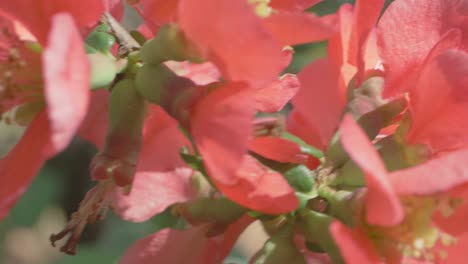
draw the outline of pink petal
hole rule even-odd
[[[188,61],[179,62],[175,61],[168,61],[163,63],[177,74],[177,75],[188,78],[198,85],[205,85],[214,82],[218,81],[220,79],[221,75],[217,67],[213,64],[209,62],[201,63],[199,64],[191,63]]]
[[[309,13],[285,12],[279,12],[272,14],[263,20],[263,22],[268,29],[281,45],[294,45],[320,41],[327,39],[336,33],[338,21],[337,16],[333,15],[328,15],[323,17],[319,17]]]
[[[48,33],[54,22],[52,18],[54,14],[62,12],[68,13],[75,21],[79,29],[91,26],[97,23],[100,17],[105,10],[104,1],[88,0],[79,1],[73,0],[19,0],[15,1],[0,1],[0,11],[4,11],[8,15],[10,15],[19,20],[32,32],[42,45],[46,45],[46,40],[50,37]]]
[[[297,208],[299,204],[294,192],[282,175],[276,172],[269,170],[252,157],[246,155],[242,164],[238,170],[236,175],[238,179],[238,183],[234,185],[225,185],[215,180],[215,184],[225,196],[239,204],[250,209],[264,213],[274,215],[290,212]]]
[[[89,87],[89,75],[90,69],[81,38],[70,14],[61,13],[53,16],[52,28],[48,40],[48,44],[45,48],[43,55],[43,72],[45,80],[45,93],[51,129],[51,142],[50,151],[55,153],[62,151],[67,146],[82,122],[86,114],[90,96]]]
[[[207,170],[210,176],[223,184],[235,184],[238,180],[234,172],[239,168],[244,156],[247,152],[247,148],[248,140],[252,132],[252,126],[254,110],[252,90],[241,84],[228,84],[212,92],[197,105],[191,119],[191,131],[202,157]]]
[[[179,153],[180,149],[184,146],[189,146],[190,144],[183,134],[179,131],[177,123],[171,119],[160,108],[153,110],[153,114],[144,121],[149,124],[145,127],[143,146],[141,153],[130,195],[115,194],[114,208],[122,218],[129,221],[140,222],[145,221],[164,210],[173,203],[186,201],[194,197],[194,192],[190,189],[189,179],[192,174],[192,170],[188,168],[182,160]]]
[[[300,86],[299,82],[296,76],[292,74],[286,74],[280,77],[280,78],[264,88],[256,90],[255,97],[256,103],[256,107],[258,111],[266,112],[270,113],[280,111],[296,94],[299,90]]]
[[[269,4],[272,8],[277,9],[288,11],[303,11],[308,8],[313,6],[318,3],[322,1],[323,0],[271,0],[270,4]]]
[[[307,122],[307,118],[301,113],[294,109],[288,114],[287,125],[287,131],[300,138],[310,145],[322,150],[324,150],[326,146],[322,143],[319,134],[318,129],[312,126]]]
[[[341,136],[341,141],[345,149],[351,157],[360,167],[364,171],[367,185],[367,193],[365,198],[366,218],[368,223],[383,226],[392,226],[401,222],[404,217],[404,212],[398,197],[389,181],[388,174],[384,164],[376,150],[363,131],[353,119],[350,115],[346,115],[343,120],[340,126]]]
[[[328,55],[330,59],[335,65],[335,67],[341,67],[342,65],[349,64],[350,58],[349,60],[350,53],[349,49],[350,47],[352,30],[353,22],[353,6],[348,3],[342,5],[339,9],[337,13],[339,20],[339,32],[333,37],[329,41],[327,51]],[[345,79],[347,84],[348,79]]]
[[[123,19],[124,9],[123,0],[104,0],[105,9],[106,11],[111,13],[111,14],[117,21],[121,21],[122,17]]]
[[[139,240],[128,249],[119,264],[139,264],[162,263],[179,263],[202,264],[217,264],[222,263],[225,257],[227,257],[239,235],[252,221],[251,217],[244,216],[236,222],[229,226],[225,233],[219,236],[207,238],[206,233],[207,230],[205,226],[196,227],[186,230],[177,230],[165,229]]]
[[[367,236],[360,230],[355,229],[351,229],[347,227],[339,221],[333,221],[330,226],[330,231],[334,239],[340,250],[344,260],[349,264],[377,264],[384,263],[380,258],[374,246]]]
[[[50,133],[46,112],[39,112],[28,127],[22,138],[12,150],[5,157],[0,160],[0,172],[2,179],[2,184],[0,184],[0,219],[4,218],[9,211],[24,192],[33,178],[39,171],[43,164],[50,156],[45,155]]]
[[[135,177],[130,194],[126,195],[119,193],[115,195],[113,207],[114,211],[123,219],[127,221],[138,222],[143,222],[164,211],[169,206],[177,202],[184,202],[195,196],[193,192],[190,188],[189,181],[192,171],[187,168],[177,168],[170,171],[156,171],[150,172],[146,171],[137,171]]]
[[[391,173],[389,178],[396,192],[403,195],[408,195],[412,194],[419,195],[425,195],[434,194],[447,191],[453,188],[468,182],[468,149],[464,149],[444,154],[443,154],[433,159],[416,166],[396,171]]]
[[[94,144],[98,149],[102,149],[104,144],[107,132],[108,126],[108,122],[109,92],[108,90],[100,90],[92,93],[91,95],[91,99],[87,114],[80,127],[78,131],[79,136],[88,141]]]
[[[447,216],[442,215],[440,211],[435,212],[433,216],[433,220],[437,227],[453,236],[459,236],[462,234],[468,233],[468,227],[466,223],[466,219],[468,218],[468,189],[466,184],[463,184],[453,189],[448,191],[444,191],[442,197],[446,197],[452,199],[460,200],[463,202],[456,205],[454,212]]]
[[[219,0],[181,0],[178,13],[180,25],[189,38],[201,51],[207,58],[218,66],[226,79],[234,81],[247,81],[255,88],[264,86],[274,80],[283,69],[283,58],[280,46],[264,26],[260,18],[255,15],[251,6],[245,1]]]
[[[302,152],[301,147],[297,144],[291,141],[276,137],[267,136],[265,137],[258,137],[250,140],[249,145],[249,150],[258,154],[266,158],[280,162],[291,163],[306,163],[308,156]]]
[[[301,88],[297,94],[292,100],[294,111],[300,114],[307,126],[317,129],[318,135],[323,146],[327,146],[332,136],[335,132],[338,126],[339,120],[345,104],[346,91],[338,86],[338,71],[330,61],[326,59],[320,59],[308,65],[299,73],[298,77],[301,84]]]
[[[176,20],[177,10],[179,4],[179,0],[141,0],[140,3],[143,8],[144,16],[152,23],[149,23],[155,25],[158,27],[164,24],[169,22],[173,22]]]
[[[466,250],[468,246],[468,232],[462,234],[458,234],[456,243],[452,245],[448,246],[443,245],[439,242],[433,250],[436,252],[438,251],[446,253],[446,258],[442,257],[437,258],[436,260],[438,264],[466,264]]]
[[[386,0],[362,0],[356,2],[354,15],[353,16],[353,20],[351,38],[349,49],[350,55],[349,53],[350,64],[357,66],[358,70],[358,83],[364,80],[363,79],[365,71],[365,48],[369,37],[375,26]]]
[[[460,117],[468,115],[468,98],[466,95],[468,91],[468,53],[462,51],[450,49],[440,55],[425,67],[416,86],[413,91],[409,106],[413,122],[410,131],[407,136],[409,144],[422,143],[430,147],[432,151],[436,152],[463,147],[467,145],[468,137],[468,120]]]
[[[409,76],[417,73],[418,69],[428,55],[431,50],[445,33],[452,28],[460,27],[461,31],[466,31],[466,22],[463,26],[463,19],[458,19],[460,16],[457,5],[464,1],[450,0],[433,0],[429,1],[425,0],[403,0],[398,1],[394,1],[386,10],[379,22],[378,27],[378,42],[381,57],[382,57],[387,79],[384,94],[385,98],[401,92],[409,88],[407,79],[413,79]],[[464,46],[468,44],[465,40]]]

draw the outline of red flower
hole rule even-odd
[[[20,141],[8,155],[0,161],[0,167],[4,180],[0,188],[0,217],[4,216],[23,192],[31,180],[46,160],[66,147],[84,118],[89,101],[89,67],[80,35],[75,20],[79,27],[87,26],[97,21],[100,15],[104,11],[102,3],[93,1],[93,12],[83,12],[77,7],[83,7],[83,3],[76,4],[72,1],[36,1],[31,5],[31,1],[17,1],[8,3],[0,2],[0,9],[1,14],[18,19],[33,33],[43,47],[42,66],[34,63],[40,57],[27,49],[22,42],[16,42],[15,46],[1,45],[2,49],[6,47],[6,51],[0,55],[0,59],[5,60],[5,54],[13,54],[18,51],[23,51],[13,60],[21,65],[18,72],[13,73],[15,85],[6,85],[6,89],[20,88],[11,92],[18,98],[24,98],[18,102],[23,103],[27,115],[33,115],[38,111],[36,107],[28,110],[27,104],[47,104],[45,110],[37,114]],[[44,90],[37,88],[32,95],[40,97],[31,97],[23,90],[22,85],[30,87],[42,87],[42,77],[44,81]],[[42,76],[30,83],[25,83],[24,76]],[[28,75],[21,75],[21,71],[28,70]],[[15,69],[7,67],[5,70]]]
[[[384,97],[394,96],[411,89],[417,79],[424,64],[446,48],[457,48],[466,50],[468,42],[464,33],[467,29],[466,1],[450,0],[396,0],[390,5],[381,18],[378,25],[378,37],[379,53],[382,58],[386,74],[386,87],[384,91]]]
[[[468,115],[468,53],[460,50],[450,49],[445,51],[430,61],[421,69],[420,74],[414,88],[410,92],[409,108],[411,119],[411,128],[406,136],[408,144],[423,144],[429,148],[431,154],[447,151],[467,146],[468,138],[466,132],[468,129],[468,121],[462,117]]]
[[[292,101],[294,108],[288,121],[288,127],[292,133],[300,136],[310,144],[323,149],[328,144],[338,125],[346,100],[346,89],[354,75],[358,74],[357,82],[362,80],[366,70],[372,69],[376,66],[377,60],[372,32],[372,28],[376,21],[384,1],[359,1],[353,13],[352,5],[343,5],[338,12],[340,20],[340,32],[330,39],[328,51],[329,58],[315,61],[305,67],[298,75],[302,87]]]

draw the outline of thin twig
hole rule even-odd
[[[119,49],[119,56],[124,56],[134,51],[138,50],[141,46],[122,26],[109,12],[105,12],[101,19],[101,23],[104,23],[110,26],[113,34],[116,38],[120,46]]]

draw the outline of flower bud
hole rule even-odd
[[[138,93],[135,88],[133,80],[129,79],[123,79],[115,85],[110,96],[109,111],[109,126],[104,147],[102,151],[94,157],[91,167],[92,177],[98,179],[105,179],[111,176],[118,186],[125,186],[131,184],[141,148],[142,140],[142,129],[146,108],[144,100]]]
[[[333,220],[333,218],[327,215],[317,212],[310,210],[305,209],[299,212],[298,218],[299,222],[298,223],[301,231],[307,241],[316,245],[321,249],[328,253],[333,263],[344,263],[340,252],[332,236],[329,231],[329,226]]]
[[[315,176],[312,171],[308,169],[305,165],[298,165],[291,168],[285,172],[283,174],[286,179],[291,186],[292,187],[297,191],[306,193],[311,191],[314,186],[315,182],[314,178]]]
[[[207,223],[211,223],[221,225],[227,225],[232,223],[239,219],[247,210],[226,198],[222,197],[223,198],[201,198],[183,203],[174,204],[172,210],[173,214],[183,216],[190,224],[197,225]]]
[[[284,263],[295,264],[305,264],[307,263],[304,257],[297,247],[294,241],[294,229],[292,225],[287,225],[282,228],[273,234],[269,240],[265,242],[263,247],[253,258],[250,263],[255,264],[280,264]]]
[[[157,65],[169,60],[182,61],[187,60],[200,61],[199,56],[195,49],[186,38],[181,30],[174,24],[166,24],[160,28],[156,36],[152,39],[146,42],[142,47],[140,55],[145,64]]]

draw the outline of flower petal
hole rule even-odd
[[[294,111],[300,114],[307,126],[318,129],[317,130],[322,146],[327,146],[338,125],[341,114],[345,104],[346,91],[338,87],[338,71],[330,61],[326,59],[320,59],[308,65],[299,73],[298,77],[301,84],[301,88],[297,94],[292,100]],[[315,142],[308,142],[312,144]]]
[[[284,139],[276,137],[267,136],[265,137],[257,137],[249,141],[249,150],[258,154],[266,158],[280,162],[291,163],[305,163],[308,159],[307,155],[302,152],[301,147],[297,144],[291,141]]]
[[[219,67],[225,78],[234,81],[246,81],[255,88],[260,88],[274,80],[283,69],[283,58],[280,46],[264,26],[260,18],[255,15],[250,5],[245,1],[219,0],[180,0],[179,13],[178,13],[180,25],[190,40],[198,47],[205,56]]]
[[[229,226],[229,228],[222,235],[208,238],[206,234],[207,230],[205,226],[194,227],[187,230],[177,230],[165,229],[139,240],[129,248],[121,260],[119,264],[139,264],[162,263],[179,263],[202,264],[218,264],[223,262],[224,258],[228,255],[241,232],[253,221],[250,217],[245,216]]]
[[[143,147],[141,152],[140,157],[131,191],[129,195],[125,195],[117,193],[115,197],[114,208],[119,215],[124,219],[129,221],[140,222],[145,221],[164,210],[173,203],[186,201],[195,195],[190,187],[189,180],[192,174],[192,170],[187,167],[181,158],[179,152],[182,147],[191,145],[178,128],[178,124],[157,106],[149,117],[145,121],[146,125],[144,131]]]
[[[425,67],[422,72],[418,82],[411,95],[411,99],[409,104],[412,120],[412,125],[407,136],[409,144],[421,143],[425,144],[434,152],[445,151],[466,146],[468,141],[468,119],[459,118],[468,115],[468,53],[459,50],[451,49],[441,54]]]
[[[281,45],[294,45],[320,41],[327,39],[336,33],[338,22],[337,15],[330,15],[319,17],[309,13],[285,12],[277,12],[279,13],[274,13],[264,19],[263,22],[268,29]]]
[[[53,15],[61,12],[65,12],[73,17],[79,29],[91,26],[97,23],[98,20],[105,10],[105,5],[103,0],[85,0],[81,1],[69,0],[36,0],[32,1],[28,0],[18,0],[16,1],[0,1],[0,9],[22,22],[34,35],[38,39],[41,44],[45,45],[48,37],[48,33],[53,23]]]
[[[191,131],[197,146],[200,152],[207,170],[210,176],[223,184],[235,184],[238,180],[234,172],[239,168],[243,158],[247,151],[248,140],[252,132],[252,126],[254,111],[254,106],[252,90],[242,84],[235,84],[231,83],[219,88],[212,92],[197,105],[191,119]]]
[[[78,131],[79,136],[88,141],[94,144],[98,149],[102,149],[104,145],[108,127],[109,111],[108,109],[109,105],[109,90],[102,90],[96,91],[91,94],[91,99],[87,114],[80,127]]]
[[[45,112],[39,112],[28,127],[22,138],[17,144],[4,158],[0,160],[0,173],[2,180],[2,184],[0,184],[0,219],[4,218],[9,211],[24,192],[45,161],[49,158],[46,154],[50,131],[47,116]]]
[[[303,11],[308,8],[313,6],[318,3],[322,1],[323,0],[271,0],[269,5],[273,8],[276,9],[288,11]]]
[[[380,259],[376,250],[372,243],[366,235],[366,234],[359,230],[355,229],[351,229],[347,227],[339,221],[333,221],[330,226],[330,231],[334,239],[340,250],[344,260],[349,264],[383,264],[384,262]]]
[[[277,215],[293,211],[299,206],[299,202],[296,197],[294,191],[289,185],[282,175],[276,172],[269,170],[252,157],[246,155],[242,164],[237,172],[238,183],[234,185],[225,185],[215,180],[214,183],[226,197],[243,206],[266,214]]]
[[[365,198],[366,218],[368,223],[383,226],[392,226],[397,224],[403,220],[404,216],[403,208],[395,191],[392,186],[388,177],[388,173],[382,160],[374,147],[364,132],[352,118],[350,115],[346,115],[343,120],[340,126],[341,136],[341,141],[345,149],[354,161],[358,164],[365,174],[367,189],[367,193]]]
[[[377,32],[379,49],[383,62],[386,74],[386,88],[383,96],[388,97],[404,91],[413,84],[408,82],[423,63],[431,50],[446,32],[452,28],[460,27],[465,33],[467,25],[462,24],[463,19],[457,19],[461,16],[460,9],[456,6],[464,1],[454,0],[399,0],[391,3],[382,16],[379,22]],[[464,46],[468,44],[466,40]]]
[[[90,70],[82,40],[71,16],[65,13],[61,13],[53,16],[52,21],[52,28],[48,40],[48,44],[45,48],[43,55],[43,72],[45,80],[45,92],[48,112],[51,128],[51,141],[50,152],[60,152],[68,145],[86,114],[90,96],[89,87],[89,78]]]
[[[296,76],[292,74],[285,74],[275,81],[269,85],[263,88],[256,90],[255,94],[256,106],[257,110],[262,112],[266,112],[270,113],[280,111],[296,94],[299,90],[300,86],[299,82]]]
[[[460,185],[462,185],[468,182],[468,148],[441,155],[440,156],[416,166],[405,169],[395,171],[390,174],[390,180],[396,192],[402,195],[425,195],[434,194],[447,191]]]

